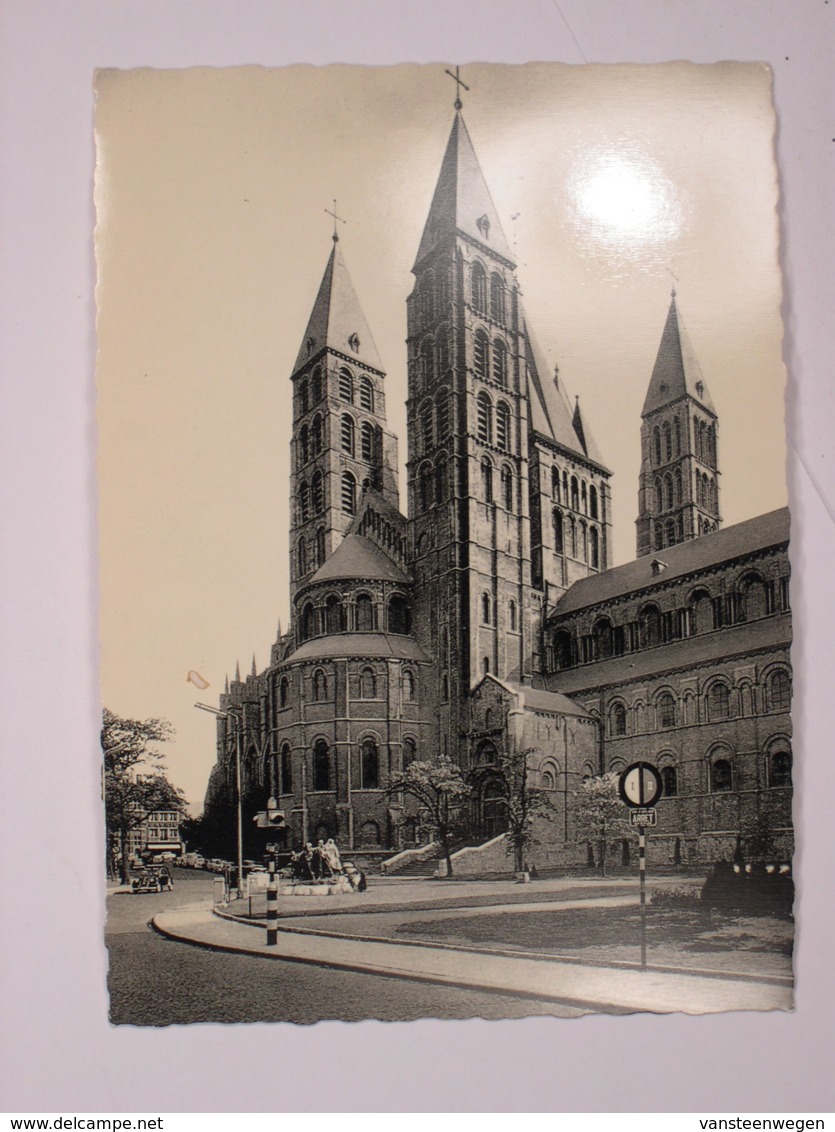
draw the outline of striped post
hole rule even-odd
[[[641,969],[646,971],[646,862],[645,849],[646,845],[645,826],[641,825],[638,827],[639,841],[638,839],[640,899],[640,936],[641,958]]]
[[[266,942],[267,946],[276,946],[278,930],[278,885],[277,881],[275,856],[272,855],[268,863],[269,880],[267,892],[267,937]]]

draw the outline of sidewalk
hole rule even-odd
[[[311,934],[280,925],[277,947],[266,947],[264,927],[220,918],[204,904],[156,914],[152,923],[161,934],[184,943],[230,952],[342,969],[564,1003],[598,1013],[628,1013],[638,1011],[699,1014],[735,1010],[791,1010],[792,992],[790,987],[719,977],[595,967],[566,961],[514,957],[449,947],[440,948],[398,942],[359,940],[333,934]]]

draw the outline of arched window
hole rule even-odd
[[[475,375],[481,379],[485,379],[488,374],[489,340],[485,332],[481,330],[477,330],[474,336],[473,355],[473,366]]]
[[[306,541],[303,537],[298,540],[296,558],[297,572],[300,577],[305,575],[308,571],[307,554],[307,548]]]
[[[669,462],[672,458],[672,432],[670,422],[668,421],[663,424],[663,432],[664,450],[666,461]]]
[[[324,561],[325,557],[325,545],[326,541],[325,530],[323,527],[319,527],[316,532],[316,540],[315,544],[316,552],[316,558],[317,566],[321,565]]]
[[[676,702],[671,693],[663,693],[659,698],[657,702],[657,720],[659,728],[671,728],[676,726]]]
[[[347,414],[343,414],[341,420],[341,445],[342,451],[349,455],[354,456],[355,452],[355,424],[353,418]]]
[[[479,312],[486,313],[486,275],[484,267],[480,262],[476,261],[473,265],[471,271],[471,301],[474,308]]]
[[[683,488],[682,473],[680,468],[676,468],[674,475],[674,506],[680,506],[683,500]]]
[[[492,403],[487,393],[482,391],[478,396],[477,401],[477,431],[478,439],[485,443],[492,443]]]
[[[435,498],[437,503],[441,503],[447,498],[448,492],[447,467],[447,462],[445,456],[438,457],[435,467]]]
[[[369,738],[363,741],[361,748],[361,789],[379,789],[379,760],[377,744],[374,740]]]
[[[404,702],[413,702],[415,698],[415,691],[416,687],[414,673],[410,670],[405,670],[403,674],[403,696]]]
[[[508,512],[512,512],[513,508],[513,475],[511,470],[506,464],[502,469],[501,474],[502,496],[502,502],[504,507]]]
[[[662,461],[661,432],[659,427],[655,426],[653,430],[653,448],[654,462],[656,465],[660,465]]]
[[[642,647],[654,647],[662,642],[661,628],[662,624],[661,612],[657,605],[651,604],[642,608],[639,614],[639,622],[641,642]]]
[[[374,426],[368,421],[362,423],[361,428],[361,443],[360,452],[362,460],[369,463],[373,462],[374,458]]]
[[[281,782],[280,789],[281,793],[286,794],[292,793],[293,786],[292,769],[292,760],[291,749],[289,743],[284,743],[281,748],[280,755],[280,766]]]
[[[730,713],[730,694],[728,686],[720,681],[712,685],[708,694],[708,716],[711,721],[727,719]]]
[[[369,632],[373,631],[373,603],[370,595],[365,593],[358,595],[356,601],[356,627],[358,632]]]
[[[370,379],[363,377],[360,382],[359,404],[362,409],[369,412],[374,412],[374,387]]]
[[[540,786],[542,790],[553,791],[557,789],[557,769],[554,765],[549,763],[544,766],[540,773]]]
[[[446,390],[442,390],[438,392],[437,403],[437,426],[439,439],[445,437],[449,433],[450,423],[450,405],[449,396]]]
[[[299,411],[301,415],[307,412],[309,408],[309,393],[307,380],[300,382],[298,387],[299,405]]]
[[[489,740],[483,740],[476,749],[475,756],[475,762],[479,765],[490,765],[496,762],[498,753],[495,744]]]
[[[576,512],[579,511],[579,487],[577,478],[573,475],[570,482],[571,496],[571,509]]]
[[[667,546],[671,546],[675,545],[676,539],[676,527],[674,518],[670,518],[665,522],[664,531],[665,542]]]
[[[496,411],[496,446],[503,451],[508,451],[510,446],[510,409],[504,401],[500,401],[497,406]]]
[[[490,315],[495,321],[503,322],[505,318],[505,286],[504,281],[501,275],[497,273],[492,273],[490,283]]]
[[[426,462],[421,465],[419,473],[418,480],[420,503],[421,511],[426,511],[432,507],[434,503],[433,494],[433,472],[432,465]]]
[[[788,750],[780,749],[770,754],[768,765],[768,778],[769,786],[775,788],[792,786],[792,756]]]
[[[732,791],[733,787],[733,778],[731,762],[727,759],[722,758],[713,762],[711,766],[710,783],[711,792],[715,793]]]
[[[322,451],[323,437],[322,418],[317,414],[313,420],[311,432],[311,444],[313,457],[317,455]]]
[[[327,743],[324,739],[318,739],[314,745],[313,754],[313,791],[326,791],[330,789],[330,780],[329,751]]]
[[[554,539],[554,546],[556,554],[562,554],[564,549],[563,524],[563,518],[561,513],[555,508],[552,514],[552,520]]]
[[[437,372],[440,377],[444,376],[449,367],[449,346],[446,328],[443,328],[439,333],[436,343],[436,352]]]
[[[352,473],[346,471],[342,473],[341,486],[342,511],[347,514],[352,515],[356,514],[356,480]]]
[[[326,619],[326,631],[329,633],[338,633],[345,629],[343,606],[339,597],[335,595],[331,595],[327,598],[325,607]]]
[[[584,514],[588,514],[587,497],[587,485],[584,479],[581,483],[581,506]]]
[[[791,684],[786,671],[779,670],[770,677],[767,687],[767,698],[768,710],[775,712],[786,712],[790,710],[791,694]]]
[[[406,737],[403,741],[402,756],[402,765],[404,770],[415,761],[417,756],[415,740],[410,737]]]
[[[298,500],[299,522],[303,523],[308,521],[310,517],[310,495],[309,486],[306,482],[302,482],[298,491]]]
[[[553,650],[555,669],[560,670],[569,668],[573,666],[573,644],[571,634],[565,630],[559,630],[554,634],[553,641]]]
[[[288,706],[289,684],[288,678],[286,676],[281,678],[279,685],[279,708],[284,709]]]
[[[677,769],[672,766],[666,766],[661,769],[662,791],[664,797],[676,797],[678,792]]]
[[[654,484],[654,495],[655,511],[657,515],[664,511],[663,487],[660,477],[656,477]]]
[[[675,446],[675,455],[680,457],[682,449],[682,434],[680,418],[677,416],[674,420]]]
[[[321,470],[316,470],[312,478],[311,485],[311,496],[313,512],[319,515],[324,509],[325,504],[324,487],[324,479]]]
[[[483,592],[481,599],[481,619],[483,624],[487,625],[491,625],[491,599],[489,593]]]
[[[595,623],[592,630],[593,654],[593,659],[607,659],[613,655],[613,628],[611,620],[607,617],[601,617]]]
[[[312,404],[316,404],[322,399],[323,393],[323,376],[321,367],[317,366],[313,371],[312,380],[312,396],[311,398]]]
[[[616,703],[612,707],[610,713],[610,730],[612,735],[618,736],[622,736],[626,734],[626,710],[623,704]]]
[[[360,671],[359,678],[359,697],[362,699],[372,699],[376,698],[376,676],[374,670],[369,667],[365,667]]]
[[[434,440],[434,431],[433,426],[434,408],[432,400],[430,399],[421,404],[420,415],[420,432],[422,448],[425,452],[432,447]]]
[[[577,537],[576,522],[573,516],[569,516],[569,539],[568,552],[571,557],[576,559],[577,555]]]
[[[390,633],[406,635],[410,632],[410,611],[406,599],[400,595],[394,595],[388,601],[388,629]]]
[[[307,603],[304,608],[302,614],[302,639],[305,640],[313,637],[316,633],[316,612],[312,603]]]
[[[514,600],[510,598],[508,605],[509,628],[512,632],[517,630],[517,608]]]
[[[338,390],[340,399],[348,403],[353,403],[354,395],[354,386],[353,377],[350,371],[343,367],[339,369],[338,378]]]
[[[434,375],[434,341],[432,337],[428,335],[423,341],[420,348],[420,361],[419,366],[421,379],[424,384],[429,383],[432,379]]]
[[[581,520],[580,523],[580,557],[583,562],[588,562],[588,548],[587,527],[585,521]]]
[[[298,463],[300,467],[304,466],[308,461],[310,457],[309,429],[305,423],[300,430],[299,435],[298,458]]]
[[[595,569],[599,569],[600,560],[599,551],[599,535],[596,528],[591,527],[589,531],[590,545],[590,565]]]
[[[313,698],[314,702],[322,702],[327,700],[327,680],[325,672],[321,669],[316,669],[313,675]]]
[[[596,487],[592,484],[589,490],[589,514],[592,519],[598,519],[598,493]]]
[[[496,339],[493,344],[492,357],[492,373],[493,379],[501,388],[506,388],[507,384],[507,350],[504,341],[500,339]]]
[[[551,493],[553,501],[560,502],[560,478],[559,469],[556,467],[551,467]]]
[[[489,504],[493,502],[493,468],[489,459],[485,457],[481,462],[482,491],[485,502]]]

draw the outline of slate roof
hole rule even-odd
[[[319,659],[356,657],[363,658],[388,658],[426,663],[430,659],[413,638],[396,634],[376,633],[359,633],[343,632],[315,638],[301,644],[286,660],[290,662]]]
[[[715,416],[715,410],[698,361],[677,309],[674,291],[642,412],[644,416],[689,394],[698,403]],[[697,383],[701,383],[702,389],[701,395],[697,389]]]
[[[579,404],[573,415],[564,394],[550,376],[534,335],[523,312],[519,311],[525,335],[527,368],[529,376],[529,401],[531,408],[531,422],[533,430],[584,460],[591,460],[604,470],[608,470],[602,460],[598,449],[579,413]]]
[[[788,541],[789,535],[789,512],[786,507],[671,547],[575,582],[558,602],[551,618],[558,619],[567,614],[671,581]],[[667,565],[661,573],[653,575],[652,563],[657,557]]]
[[[350,579],[364,580],[387,581],[399,584],[409,584],[410,579],[396,563],[379,547],[369,539],[360,534],[348,534],[305,585],[313,585],[321,582]]]
[[[565,715],[571,715],[589,718],[589,713],[581,706],[562,693],[514,683],[507,681],[500,681],[523,699],[522,705],[525,710],[542,711]]]
[[[717,631],[562,671],[536,679],[553,688],[559,687],[566,696],[589,692],[602,687],[647,679],[685,669],[691,670],[703,665],[714,665],[732,656],[788,647],[791,642],[791,617],[787,612]]]
[[[416,264],[429,254],[440,240],[448,237],[456,230],[494,251],[510,263],[514,260],[480,167],[462,115],[456,113],[416,258]],[[476,222],[485,216],[490,227],[486,233]]]
[[[368,325],[354,290],[340,247],[339,240],[335,239],[294,367],[294,371],[304,365],[308,359],[328,347],[360,362],[381,373],[384,371]],[[354,349],[350,341],[354,334],[359,340],[359,349]]]

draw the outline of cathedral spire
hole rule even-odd
[[[416,266],[442,240],[447,239],[456,232],[487,248],[514,267],[513,255],[501,226],[498,215],[485,181],[462,115],[457,108],[432,201],[416,259]]]
[[[642,412],[645,415],[688,395],[698,401],[710,414],[715,412],[701,369],[678,311],[675,286],[673,287],[667,318]]]
[[[380,372],[383,368],[366,319],[358,300],[343,257],[337,233],[334,228],[333,245],[294,367],[294,372],[301,368],[314,356],[328,348]]]
[[[252,661],[251,672],[252,677],[257,677],[257,670],[255,654],[253,653],[252,657]]]
[[[236,683],[240,683],[241,679],[240,666],[240,662],[236,660],[236,664],[235,681]]]

